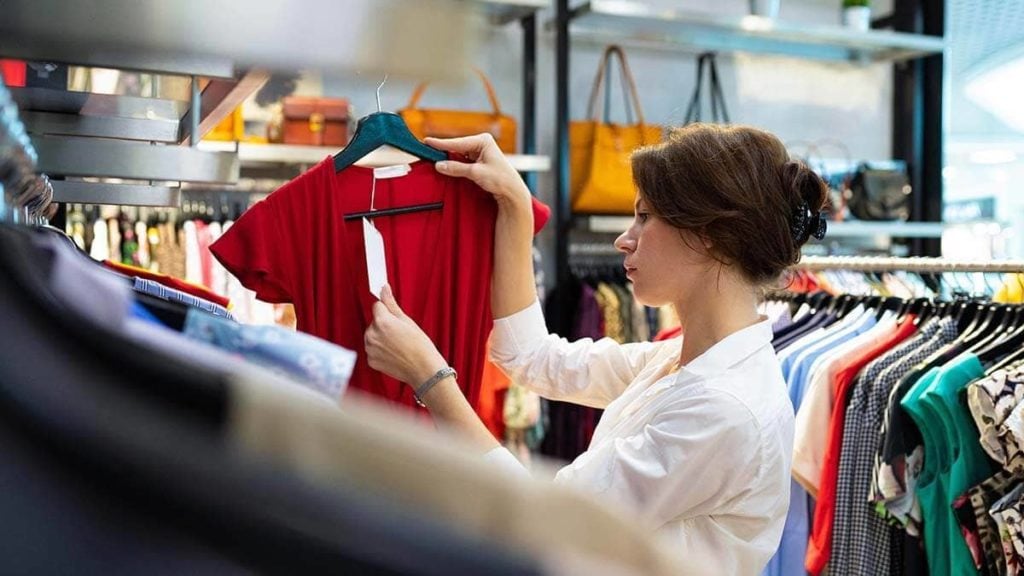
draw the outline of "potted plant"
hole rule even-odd
[[[751,15],[764,17],[773,19],[777,18],[779,10],[780,0],[750,0],[750,11]]]
[[[843,8],[842,19],[845,26],[861,31],[868,31],[870,28],[870,0],[843,0]]]

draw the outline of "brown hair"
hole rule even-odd
[[[632,157],[633,177],[639,192],[653,214],[680,229],[698,234],[710,242],[710,256],[727,265],[735,265],[749,281],[761,285],[777,280],[785,268],[799,261],[801,247],[809,237],[811,225],[800,227],[803,211],[816,216],[828,199],[828,187],[821,178],[801,162],[792,160],[782,142],[767,132],[749,127],[695,123],[673,130],[665,142],[637,150]]]

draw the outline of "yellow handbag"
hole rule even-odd
[[[476,68],[487,92],[492,108],[492,112],[480,112],[456,110],[428,109],[419,109],[418,104],[427,86],[426,82],[422,83],[415,89],[407,107],[399,112],[412,134],[421,140],[427,136],[445,138],[473,135],[483,133],[490,133],[495,139],[500,149],[506,153],[515,153],[517,145],[517,127],[515,119],[502,113],[494,88],[484,73]]]
[[[635,82],[622,49],[613,45],[606,48],[594,81],[588,109],[588,120],[571,122],[569,130],[570,150],[570,178],[571,204],[574,212],[596,214],[633,214],[635,192],[630,161],[631,153],[639,147],[659,143],[662,137],[662,127],[645,123]],[[626,96],[627,125],[598,121],[596,105],[599,93],[605,79],[605,72],[613,56],[617,56],[621,65],[623,88],[628,92]],[[630,95],[639,122],[633,125],[630,110]],[[606,90],[605,97],[606,114],[609,94]]]

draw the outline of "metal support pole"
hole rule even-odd
[[[536,154],[536,57],[537,17],[535,12],[523,18],[520,22],[523,30],[523,84],[522,149],[524,154],[529,155]],[[524,179],[531,192],[537,194],[537,174],[533,172],[524,173]]]
[[[913,190],[911,220],[921,222],[940,222],[942,218],[943,183],[941,175],[943,160],[942,144],[943,132],[943,55],[939,54],[897,65],[894,71],[893,124],[893,157],[906,161]],[[895,0],[892,21],[895,29],[899,31],[940,36],[944,35],[944,3],[918,0]],[[937,256],[941,251],[940,239],[912,239],[911,254]]]
[[[570,280],[569,253],[569,237],[572,218],[570,203],[569,174],[569,52],[570,42],[569,33],[570,9],[568,0],[556,0],[556,113],[555,186],[556,204],[555,208],[556,230],[556,279],[558,286],[567,286]],[[567,316],[571,315],[572,311],[563,309],[558,312],[562,317],[559,324],[563,326],[568,324]]]
[[[199,128],[201,113],[201,92],[199,86],[199,78],[193,75],[191,78],[191,111],[190,118],[191,122],[190,139],[190,146],[196,147],[200,140]]]

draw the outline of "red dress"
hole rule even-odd
[[[833,535],[833,522],[835,518],[837,488],[841,446],[845,422],[845,415],[849,393],[856,376],[866,365],[903,341],[916,331],[915,315],[907,315],[898,327],[888,338],[857,356],[848,359],[838,369],[833,383],[835,400],[828,432],[819,489],[805,561],[805,568],[811,574],[816,576],[822,572],[830,558]]]
[[[363,342],[376,299],[369,291],[361,220],[344,221],[344,215],[369,210],[374,170],[354,165],[336,173],[330,157],[285,185],[247,211],[210,249],[215,256],[241,283],[267,302],[294,304],[299,330],[356,351],[359,357],[349,387],[414,407],[413,392],[401,383],[368,367]],[[441,176],[430,162],[416,162],[404,177],[377,180],[373,208],[380,209],[443,202],[443,209],[372,219],[384,240],[388,279],[400,307],[424,330],[459,375],[459,384],[472,406],[477,407],[486,344],[492,325],[490,292],[497,207],[492,197],[468,180]],[[535,229],[542,227],[549,213],[546,206],[534,201]]]

